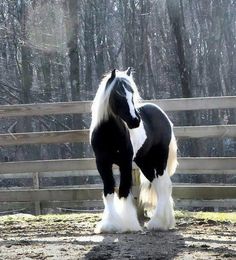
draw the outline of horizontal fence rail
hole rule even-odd
[[[55,131],[41,132],[37,132],[6,134],[0,134],[0,145],[3,146],[15,145],[30,144],[42,144],[63,143],[84,142],[88,142],[89,140],[89,130],[70,130],[66,131]]]
[[[0,117],[25,116],[41,116],[45,115],[68,114],[73,114],[90,113],[91,109],[91,101],[74,101],[72,102],[43,103],[12,105],[0,105]],[[235,108],[236,100],[236,96],[226,96],[222,97],[209,97],[189,98],[171,99],[149,100],[142,101],[145,102],[152,103],[156,104],[166,111],[179,111],[212,109]]]
[[[236,125],[211,125],[209,126],[186,126],[174,127],[174,132],[176,136],[176,137],[187,138],[203,138],[222,137],[236,137]]]
[[[15,202],[24,202],[31,201],[29,202],[42,201],[70,201],[77,200],[75,201],[90,200],[97,200],[101,198],[102,192],[102,187],[97,185],[92,185],[95,187],[86,187],[62,188],[55,188],[35,190],[34,189],[20,190],[14,190],[0,191],[0,202],[10,201]],[[218,185],[212,186],[208,184],[198,184],[194,185],[182,184],[178,184],[173,186],[173,196],[179,199],[197,199],[195,200],[204,199],[236,199],[236,186],[224,185]],[[133,192],[136,197],[139,189],[134,188]]]
[[[49,160],[27,161],[8,162],[4,163],[0,163],[0,174],[13,173],[18,174],[22,173],[37,172],[52,172],[75,171],[96,170],[95,158],[86,158],[84,159],[71,159]],[[179,165],[178,169],[181,170],[209,170],[236,170],[236,157],[188,157],[182,157],[178,159]],[[133,168],[136,168],[135,163]]]
[[[69,114],[76,114],[89,113],[91,110],[91,101],[75,101],[71,102],[67,102],[47,103],[23,104],[15,105],[4,105],[0,106],[0,117],[25,116],[39,116],[48,115]]]
[[[18,133],[0,134],[0,146],[20,145],[25,144],[43,144],[62,143],[85,142],[89,142],[89,130],[68,130],[66,131],[58,131],[38,132]],[[174,127],[174,131],[177,138],[201,138],[222,137],[220,138],[227,137],[236,137],[236,125],[212,125],[208,126],[186,126]]]

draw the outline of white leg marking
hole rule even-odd
[[[112,232],[122,232],[122,229],[121,220],[115,208],[115,197],[117,197],[113,194],[109,194],[105,197],[106,196],[103,196],[104,206],[105,206],[104,211],[102,216],[102,220],[98,223],[95,229],[95,233]]]
[[[173,200],[171,195],[172,193],[172,184],[170,178],[170,177],[167,171],[164,171],[164,172],[163,176],[157,176],[152,183],[153,186],[156,191],[158,200],[157,205],[154,211],[154,213],[151,219],[145,226],[149,229],[154,229],[167,230],[175,227],[175,220],[173,206]]]
[[[136,209],[133,202],[133,198],[131,194],[129,194],[127,198],[124,198],[118,199],[117,204],[117,211],[122,221],[122,230],[127,231],[138,231],[142,230],[138,220],[137,215]]]

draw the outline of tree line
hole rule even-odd
[[[14,1],[0,0],[0,103],[5,104],[70,101],[79,100],[92,100],[102,76],[113,68],[124,69],[130,66],[135,69],[135,80],[144,99],[153,99],[208,96],[236,95],[236,2],[232,0],[113,0],[54,0],[50,1],[22,0]],[[16,132],[25,132],[89,128],[90,120],[89,116],[65,115],[57,116],[33,117],[2,119],[0,128],[3,133],[9,129]],[[0,148],[0,160],[20,160],[62,158],[84,156],[90,149],[84,144],[64,144],[60,145],[41,145]],[[231,139],[180,141],[180,155],[232,155],[235,151],[235,140]],[[176,125],[197,125],[235,123],[236,119],[235,110],[205,111],[177,113],[171,117]]]

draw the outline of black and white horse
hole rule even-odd
[[[175,223],[172,195],[172,184],[169,176],[174,174],[177,164],[177,147],[172,124],[165,113],[157,106],[149,103],[139,104],[140,97],[132,76],[131,67],[126,71],[122,71],[114,70],[105,77],[100,84],[92,105],[92,121],[90,129],[90,140],[95,154],[97,167],[103,181],[104,187],[104,192],[103,199],[105,208],[103,214],[102,219],[97,225],[95,233],[108,232],[117,232],[136,231],[141,230],[133,200],[131,193],[132,179],[132,160],[136,163],[139,168],[142,175],[141,182],[141,201],[145,203],[155,202],[153,214],[150,220],[145,226],[149,229],[157,229],[166,230],[174,227]],[[120,172],[120,181],[118,197],[115,192],[115,183],[112,170],[112,164],[118,165]],[[155,197],[154,201],[151,195]]]

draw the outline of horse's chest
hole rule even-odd
[[[145,141],[147,138],[146,132],[144,128],[144,127],[142,120],[138,128],[130,129],[129,128],[130,137],[133,149],[133,153],[134,153],[133,157],[135,157],[135,156],[139,150],[143,145]]]
[[[111,121],[112,122],[105,122],[95,129],[92,135],[92,140],[91,140],[94,150],[100,150],[108,152],[112,155],[118,156],[122,153],[123,155],[125,151],[127,151],[132,152],[131,143],[128,132],[125,127],[121,127],[121,126]]]

